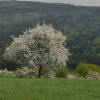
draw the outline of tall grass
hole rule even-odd
[[[0,100],[100,100],[100,81],[84,80],[75,80],[59,79],[39,79],[25,78],[19,79],[21,78],[0,78]]]

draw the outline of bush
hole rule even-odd
[[[14,72],[10,71],[9,72],[6,68],[5,70],[0,70],[0,78],[3,77],[15,77],[15,76]]]
[[[87,79],[92,80],[100,80],[100,73],[93,71],[89,71],[87,76],[86,77]]]
[[[56,76],[57,77],[61,78],[62,77],[66,78],[65,77],[67,76],[68,72],[68,71],[67,67],[60,67],[55,70]]]
[[[26,67],[21,68],[23,69],[18,69],[14,72],[17,78],[18,77],[22,77],[20,78],[27,77],[35,77],[36,75],[36,70],[30,69]]]
[[[80,62],[76,69],[76,72],[81,76],[86,77],[88,75],[89,71],[94,71],[100,73],[100,69],[99,66],[92,64],[88,64],[81,62]]]

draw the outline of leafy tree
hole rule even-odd
[[[25,66],[25,65],[29,65],[33,67],[35,67],[39,69],[38,74],[39,77],[41,77],[41,72],[43,68],[48,67],[65,66],[67,61],[68,61],[68,55],[69,55],[68,51],[69,50],[64,47],[66,38],[66,36],[63,36],[61,32],[59,31],[54,30],[51,25],[46,25],[44,24],[43,26],[37,25],[36,28],[30,29],[23,34],[16,38],[13,37],[13,41],[9,47],[7,49],[4,55],[5,58],[7,59],[16,61],[21,64]]]

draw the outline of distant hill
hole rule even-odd
[[[14,2],[0,1],[0,45],[4,46],[2,45],[4,44],[2,43],[11,41],[10,36],[13,35],[17,36],[23,32],[21,31],[25,31],[26,28],[33,27],[35,26],[39,21],[41,25],[44,22],[53,25],[55,29],[61,30],[63,33],[64,34],[68,36],[68,46],[70,50],[70,51],[73,55],[71,59],[74,59],[74,62],[80,61],[91,62],[95,64],[100,64],[99,62],[100,60],[100,36],[100,8],[98,7],[89,7],[77,6],[65,4],[52,4],[46,3],[28,2],[17,2],[19,1]]]
[[[91,31],[95,33],[96,34],[98,34],[100,29],[99,27],[100,25],[96,27],[96,31],[95,28],[93,31],[94,25],[98,25],[100,22],[100,8],[92,7],[86,7],[76,6],[64,4],[52,4],[46,3],[28,2],[13,2],[1,1],[0,4],[0,41],[8,41],[10,35],[15,34],[15,35],[20,33],[26,29],[27,28],[33,26],[39,21],[41,22],[45,21],[52,24],[59,29],[63,30],[64,31],[66,34],[69,29],[70,32],[74,27],[75,32],[76,31],[81,31],[79,32],[87,31]],[[62,29],[61,26],[67,27],[64,29]],[[67,31],[65,31],[64,30],[68,29]]]

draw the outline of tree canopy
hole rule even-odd
[[[30,29],[23,34],[21,35],[17,38],[13,38],[13,40],[11,44],[6,50],[4,56],[5,59],[18,62],[19,63],[23,65],[21,66],[30,66],[34,67],[39,68],[39,78],[41,75],[41,70],[46,67],[53,67],[66,66],[66,61],[67,63],[69,54],[68,49],[66,49],[64,45],[65,45],[66,36],[63,36],[61,32],[59,31],[54,30],[51,25],[47,25],[43,24],[43,26],[37,25],[36,28]]]

